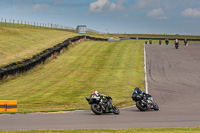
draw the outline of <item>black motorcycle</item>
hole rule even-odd
[[[188,46],[188,42],[186,38],[184,41],[184,45],[187,46]]]
[[[154,109],[156,111],[160,110],[159,109],[159,106],[154,102],[152,96],[148,94],[142,94],[140,95],[139,95],[135,96],[137,95],[132,95],[132,100],[136,102],[136,106],[140,111],[144,111]]]
[[[169,44],[169,40],[167,38],[165,41],[166,46],[167,45]]]
[[[175,48],[178,49],[179,48],[179,44],[177,43],[175,43]]]
[[[85,96],[86,99],[91,106],[91,110],[97,115],[100,115],[104,113],[110,113],[119,114],[120,112],[118,108],[114,105],[108,105],[110,104],[104,96],[100,96],[98,97],[94,95],[90,95],[92,96],[89,98],[88,98]]]

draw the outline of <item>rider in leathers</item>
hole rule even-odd
[[[137,99],[137,97],[141,97],[142,94],[142,96],[147,93],[141,91],[138,87],[136,87],[133,92],[132,95],[132,96],[134,99],[132,100],[136,101]],[[143,97],[145,101],[146,98],[147,97]]]
[[[188,39],[184,39],[184,43],[186,47],[188,42],[187,40]]]
[[[93,91],[92,96],[91,94],[91,98],[93,95],[97,95],[95,96],[98,97],[103,100],[103,103],[106,103],[108,105],[108,109],[111,110],[112,108],[112,102],[113,104],[112,99],[110,96],[107,96],[103,94],[99,94],[98,91]]]
[[[174,43],[175,43],[175,46],[179,47],[179,42],[177,38]]]

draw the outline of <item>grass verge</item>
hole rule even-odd
[[[31,57],[36,54],[37,54],[46,49],[56,45],[57,44],[67,39],[78,35],[78,34],[66,31],[52,30],[42,29],[44,30],[38,29],[24,29],[12,28],[0,27],[0,58],[1,62],[0,63],[0,67],[7,65],[12,62],[23,61],[21,60],[29,58]]]
[[[0,95],[0,99],[9,100],[18,100],[18,108],[19,112],[54,111],[84,109],[89,109],[90,107],[84,97],[85,96],[89,96],[93,90],[98,90],[102,94],[110,95],[113,99],[115,104],[120,107],[130,106],[134,104],[131,99],[131,95],[133,88],[137,86],[144,89],[144,55],[143,42],[136,40],[127,40],[115,43],[90,41],[81,43],[75,46],[55,59],[48,62],[44,65],[39,66],[38,68],[27,73],[23,74],[16,78],[14,78],[4,81],[0,85]]]
[[[128,133],[126,132],[131,133],[200,133],[200,129],[199,127],[195,128],[191,128],[191,127],[189,128],[168,128],[152,129],[93,129],[71,130],[40,130],[24,131],[0,131],[0,133],[36,133],[34,132],[39,133],[67,133],[65,132],[70,133]]]

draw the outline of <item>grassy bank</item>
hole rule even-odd
[[[41,130],[25,131],[0,131],[0,133],[36,133],[34,132],[39,133],[67,133],[65,132],[70,133],[200,133],[200,128],[198,127],[196,128],[169,128],[153,129],[95,129],[79,130]]]
[[[48,62],[44,65],[40,66],[36,69],[12,79],[5,81],[0,84],[0,94],[0,99],[11,100],[18,100],[18,108],[19,112],[51,111],[65,110],[88,109],[90,108],[85,99],[84,96],[90,96],[93,90],[97,90],[101,93],[112,96],[115,104],[120,107],[130,106],[134,104],[131,99],[131,93],[134,87],[138,86],[139,87],[144,88],[144,71],[143,42],[136,40],[128,40],[115,43],[89,41],[81,43],[75,46],[59,56],[55,59]]]
[[[0,63],[0,67],[8,64],[12,62],[20,61],[24,59],[29,58],[36,54],[61,42],[67,39],[78,35],[78,34],[70,32],[55,30],[48,30],[42,29],[44,30],[38,29],[20,29],[16,28],[0,27],[0,58],[1,62]]]

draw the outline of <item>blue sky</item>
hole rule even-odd
[[[7,19],[7,20],[11,19],[42,23],[50,23],[63,25],[68,26],[75,28],[78,25],[87,25],[88,28],[96,30],[101,32],[120,33],[143,33],[147,34],[151,33],[158,34],[179,34],[200,35],[200,0],[0,0],[0,18]]]

